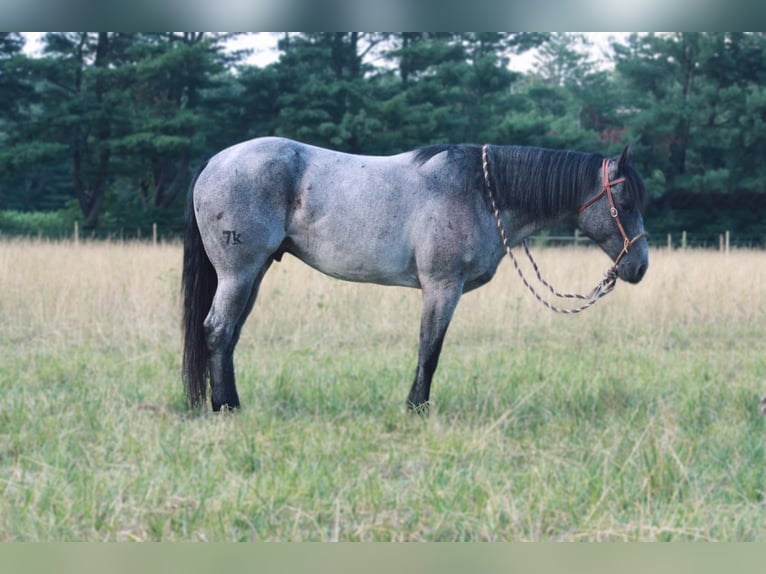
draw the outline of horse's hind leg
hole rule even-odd
[[[271,262],[270,258],[262,265],[249,266],[230,274],[223,274],[219,278],[218,285],[210,311],[205,321],[205,327],[209,354],[208,367],[210,375],[212,407],[214,411],[238,408],[240,404],[236,388],[233,360],[233,353],[243,325],[255,302],[260,283]]]

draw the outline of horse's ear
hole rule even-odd
[[[632,151],[630,145],[626,145],[618,160],[618,172],[621,172],[624,166],[629,164],[632,158]]]

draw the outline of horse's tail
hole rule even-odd
[[[194,211],[193,199],[194,189],[198,176],[205,167],[206,163],[199,168],[193,179],[188,193],[186,206],[182,280],[184,349],[183,354],[182,376],[189,403],[192,408],[201,406],[206,400],[206,393],[208,381],[208,351],[205,334],[204,321],[211,307],[217,284],[216,272],[205,251]]]

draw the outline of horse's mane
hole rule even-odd
[[[579,190],[590,188],[597,192],[599,183],[601,162],[604,156],[598,154],[520,146],[493,146],[489,146],[488,155],[492,190],[501,209],[509,208],[520,209],[535,219],[547,219],[578,208],[581,200]],[[482,168],[481,146],[470,144],[441,144],[415,149],[415,160],[420,166],[440,153],[447,152],[448,161],[464,174],[466,187],[484,192],[484,180]],[[645,199],[645,188],[639,176],[630,165],[625,165],[622,174],[626,179],[626,188],[637,206],[643,206]]]

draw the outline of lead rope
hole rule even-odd
[[[488,143],[482,147],[482,164],[485,183],[501,239],[507,253],[513,263],[515,269],[524,284],[540,303],[552,311],[563,314],[574,314],[579,313],[593,306],[598,300],[612,291],[616,285],[617,275],[617,267],[626,250],[621,253],[614,265],[605,271],[602,279],[588,295],[573,293],[561,293],[542,277],[537,264],[530,252],[527,245],[526,239],[522,240],[522,245],[532,265],[538,279],[555,297],[585,300],[587,302],[579,307],[571,308],[563,308],[551,303],[542,297],[526,278],[521,269],[516,258],[513,253],[510,244],[500,217],[500,212],[496,202],[491,185],[488,164]]]

